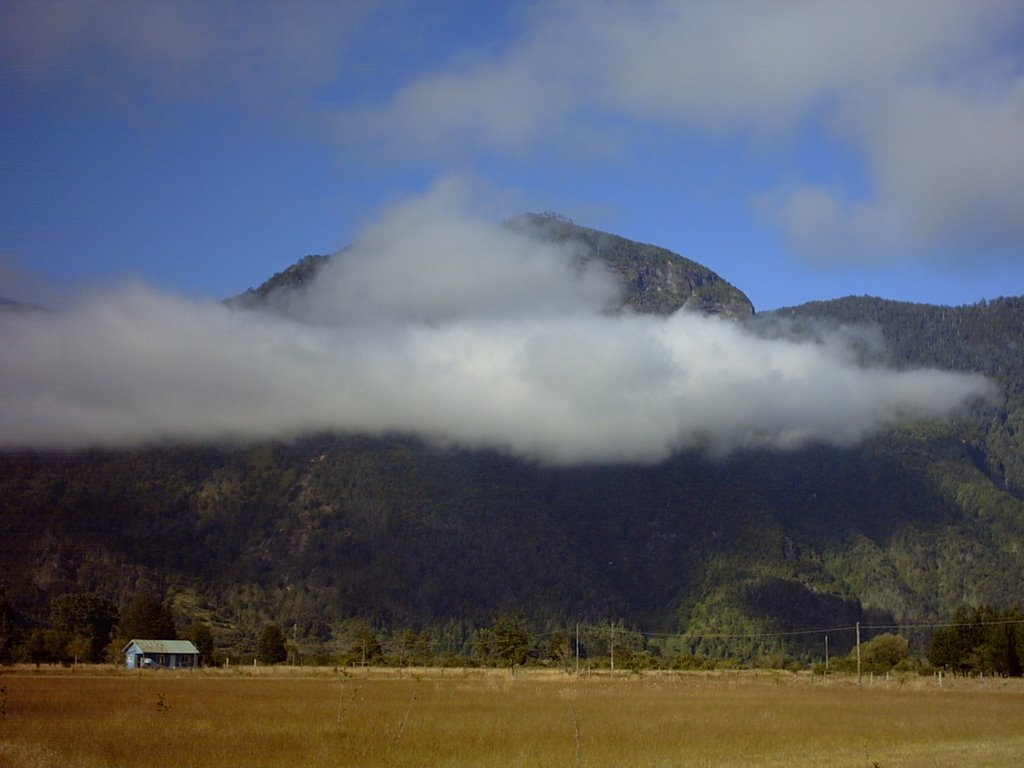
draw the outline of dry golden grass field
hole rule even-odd
[[[1024,682],[992,679],[946,681],[941,689],[934,678],[874,679],[858,689],[854,680],[775,672],[690,673],[576,677],[553,672],[439,671],[360,671],[347,675],[331,670],[252,670],[130,673],[108,669],[57,671],[6,668],[0,675],[0,766],[14,768],[118,766],[220,768],[363,766],[651,766],[735,767],[780,766],[915,768],[1018,766],[1024,764]]]

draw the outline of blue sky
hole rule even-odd
[[[583,224],[664,246],[705,264],[747,292],[759,310],[857,293],[950,305],[1021,293],[1024,285],[1024,3],[991,0],[707,2],[344,2],[1,0],[0,13],[0,296],[46,302],[56,292],[134,280],[184,297],[225,297],[255,285],[307,253],[328,253],[353,241],[391,209],[451,178],[471,179],[495,218],[525,210],[557,211]]]

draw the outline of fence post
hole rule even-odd
[[[857,684],[858,688],[862,687],[861,655],[861,645],[860,624],[859,620],[856,624],[856,647],[857,669]]]

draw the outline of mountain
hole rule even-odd
[[[820,321],[878,329],[884,340],[884,363],[906,367],[924,367],[983,372],[998,385],[1000,401],[988,407],[978,407],[958,421],[958,430],[966,444],[970,445],[976,464],[986,472],[993,484],[1021,498],[1024,494],[1024,298],[1002,298],[962,307],[947,307],[885,300],[871,297],[848,297],[828,302],[812,302],[799,307],[782,309],[771,314],[797,322]]]
[[[222,646],[251,647],[265,621],[291,627],[305,645],[339,647],[353,618],[383,629],[431,628],[436,637],[450,633],[456,646],[502,610],[522,610],[536,629],[616,619],[643,630],[682,633],[684,650],[747,658],[780,646],[793,653],[819,653],[820,634],[769,636],[764,633],[898,623],[919,647],[928,635],[905,627],[943,621],[962,605],[1018,606],[1024,565],[1024,298],[1009,298],[967,307],[939,307],[856,297],[755,314],[745,295],[709,270],[666,251],[574,225],[554,216],[529,216],[509,222],[536,237],[579,242],[582,259],[601,258],[622,277],[626,309],[664,314],[684,306],[731,319],[760,334],[816,334],[825,323],[863,325],[886,342],[865,352],[902,367],[925,365],[986,373],[1001,387],[999,401],[978,404],[951,423],[905,422],[850,448],[809,445],[790,451],[748,449],[719,458],[688,450],[656,465],[547,467],[492,451],[441,447],[406,436],[313,435],[292,441],[240,446],[164,446],[131,451],[9,452],[0,456],[0,579],[23,627],[46,623],[51,598],[63,593],[96,590],[123,607],[143,591],[165,596],[182,625],[197,618],[211,623]],[[233,301],[254,307],[277,291],[301,287],[330,257],[308,257]],[[835,631],[831,641],[837,654],[852,643],[852,633]]]
[[[578,258],[581,264],[596,260],[608,266],[617,277],[623,289],[620,309],[627,308],[642,313],[669,314],[685,306],[705,314],[737,319],[753,316],[754,307],[746,295],[708,268],[668,250],[577,225],[566,219],[552,214],[525,214],[505,222],[507,228],[542,242],[567,244],[579,247]],[[303,287],[331,260],[331,256],[309,255],[268,279],[260,286],[232,299],[233,303],[248,308],[260,307],[273,295]]]
[[[582,245],[585,258],[601,260],[619,275],[624,288],[623,305],[635,311],[656,314],[670,314],[685,306],[705,314],[737,319],[753,316],[754,307],[746,295],[706,267],[663,248],[633,241],[614,235],[581,226],[556,215],[527,214],[507,222],[508,227],[544,241]]]

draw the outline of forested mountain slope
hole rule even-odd
[[[712,273],[677,272],[671,254],[551,219],[552,236],[600,240],[628,284],[638,311],[669,312],[696,297],[701,311],[745,319],[760,333],[816,333],[822,323],[865,323],[886,341],[864,352],[907,367],[921,365],[985,372],[1001,387],[997,402],[979,405],[952,424],[908,421],[848,449],[813,444],[789,451],[746,450],[715,458],[691,449],[655,465],[547,467],[494,452],[442,447],[399,435],[381,438],[328,434],[251,446],[162,446],[133,451],[9,452],[0,456],[0,578],[23,627],[44,623],[54,595],[96,590],[123,607],[142,591],[167,599],[181,625],[198,618],[213,624],[220,644],[249,648],[267,620],[291,627],[299,638],[331,647],[354,616],[388,628],[481,625],[503,610],[521,609],[536,628],[616,618],[641,629],[683,634],[692,650],[743,657],[785,643],[790,650],[810,650],[811,639],[754,637],[759,633],[871,623],[943,621],[962,605],[1017,606],[1024,577],[1024,533],[1021,348],[1024,343],[1024,298],[1005,299],[971,307],[933,307],[862,298],[816,303],[751,318],[745,297]],[[250,302],[299,281],[320,263],[315,259],[247,296]],[[853,638],[834,638],[837,653]]]
[[[904,366],[921,366],[983,372],[997,383],[999,390],[998,402],[980,406],[957,424],[961,437],[977,452],[975,456],[996,484],[1020,497],[1024,496],[1024,297],[1004,298],[961,307],[949,307],[891,301],[869,297],[848,297],[828,302],[812,302],[798,307],[779,310],[771,315],[799,322],[823,320],[833,324],[849,324],[878,330],[885,343],[879,354],[886,362]]]

